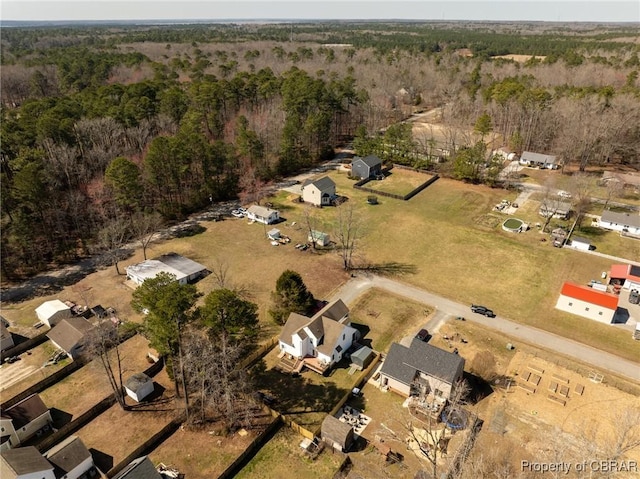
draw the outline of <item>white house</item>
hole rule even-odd
[[[56,479],[54,472],[54,466],[46,460],[38,450],[33,446],[29,446],[5,451],[0,454],[0,477],[3,479]]]
[[[628,233],[636,235],[640,235],[640,215],[636,213],[621,213],[608,210],[604,210],[598,223],[599,227],[611,230]]]
[[[14,345],[14,341],[11,332],[7,328],[4,323],[5,322],[0,322],[0,351],[4,351],[4,350],[12,348]]]
[[[465,360],[457,354],[438,348],[418,339],[413,339],[409,348],[397,343],[392,344],[380,371],[380,386],[384,389],[389,389],[399,394],[407,397],[412,396],[430,397],[435,401],[442,403],[449,398],[457,383],[462,379]]]
[[[610,324],[614,321],[618,304],[619,297],[613,294],[596,290],[590,287],[567,282],[562,285],[561,293],[556,304],[556,309],[567,312],[600,322]]]
[[[559,162],[557,157],[553,155],[548,155],[534,152],[524,151],[521,156],[519,162],[523,165],[534,167],[538,167],[542,169],[559,169]]]
[[[311,369],[323,373],[342,359],[344,354],[359,337],[359,333],[355,328],[351,327],[348,315],[349,311],[341,299],[328,304],[311,318],[306,317],[296,313],[291,313],[279,338],[279,347],[282,352],[302,362]]]
[[[279,219],[279,212],[273,209],[256,205],[251,205],[247,210],[247,217],[251,220],[265,224],[271,224],[277,222]]]
[[[35,309],[38,319],[50,328],[56,325],[61,320],[72,316],[71,308],[63,302],[57,299],[55,300],[46,301]]]
[[[564,202],[559,201],[554,198],[552,199],[547,199],[543,200],[540,206],[539,211],[539,215],[545,218],[551,217],[559,219],[567,219],[570,215],[572,206],[570,203]]]
[[[302,183],[302,195],[303,201],[318,206],[324,206],[331,205],[336,196],[336,185],[334,181],[327,176],[314,180],[308,180]]]
[[[572,236],[571,240],[570,247],[575,249],[585,251],[589,251],[591,248],[591,244],[590,240],[580,237],[576,236]]]
[[[630,265],[612,265],[609,275],[611,281],[616,280],[620,285],[621,283],[623,289],[631,290],[634,289],[640,291],[640,266]]]
[[[56,347],[66,352],[69,357],[76,359],[82,354],[82,350],[84,346],[84,340],[87,334],[93,329],[93,325],[88,321],[80,316],[64,319],[49,332],[47,336]]]
[[[93,469],[94,474],[90,477],[97,477],[98,474],[95,468],[92,456],[80,438],[76,436],[71,436],[66,439],[45,453],[44,456],[54,467],[55,474],[60,479],[77,479],[86,474]],[[88,477],[90,474],[83,477]]]
[[[0,420],[1,441],[0,446],[0,450],[5,450],[16,447],[42,431],[46,431],[50,429],[53,421],[49,410],[38,394],[34,394],[6,409],[1,411]]]
[[[175,253],[168,253],[153,259],[126,267],[127,278],[137,284],[142,284],[144,280],[154,278],[161,272],[169,273],[175,276],[177,281],[181,284],[191,283],[203,277],[207,272],[207,268],[201,264]]]
[[[125,390],[128,396],[135,400],[136,402],[140,402],[155,391],[153,381],[146,373],[136,373],[126,380],[125,385]]]

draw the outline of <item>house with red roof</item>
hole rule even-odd
[[[590,287],[568,282],[565,282],[562,287],[561,292],[555,307],[557,309],[607,324],[611,324],[615,319],[618,306],[619,296],[606,292],[599,291]]]
[[[612,265],[609,275],[611,282],[621,284],[623,289],[631,290],[634,289],[640,291],[640,266],[621,264],[623,265]]]

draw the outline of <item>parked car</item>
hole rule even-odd
[[[567,199],[572,197],[572,196],[569,192],[561,190],[559,191],[558,192],[558,196],[562,197],[560,198],[565,198]]]
[[[246,210],[243,208],[240,208],[232,210],[231,215],[237,218],[243,218],[246,214]]]
[[[494,312],[490,309],[484,306],[471,304],[471,308],[472,312],[484,315],[485,316],[492,318],[496,316]]]
[[[639,292],[636,290],[631,290],[629,296],[629,302],[632,304],[639,304],[640,302],[640,292]]]
[[[416,338],[417,339],[421,340],[419,341],[427,342],[430,336],[428,330],[426,329],[422,329],[417,333]]]

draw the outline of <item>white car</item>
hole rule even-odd
[[[237,208],[239,209],[232,210],[231,215],[237,218],[242,218],[246,216],[246,209],[242,208]]]
[[[572,196],[569,192],[561,190],[559,191],[558,192],[558,196],[562,197],[563,198],[571,198]]]

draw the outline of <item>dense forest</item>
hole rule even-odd
[[[108,247],[116,239],[134,236],[143,219],[160,216],[166,221],[178,220],[216,201],[243,196],[248,199],[268,181],[286,176],[332,156],[335,147],[354,138],[358,153],[378,153],[386,160],[433,168],[429,160],[436,148],[464,158],[478,157],[485,161],[484,135],[492,131],[513,151],[531,150],[558,154],[583,171],[594,165],[616,163],[627,168],[640,168],[640,47],[637,30],[631,26],[528,24],[351,23],[276,25],[84,26],[24,28],[3,28],[1,55],[1,125],[2,280],[15,279]],[[400,121],[413,112],[440,107],[444,139],[418,135]],[[465,128],[478,133],[472,138],[455,133]],[[465,173],[450,169],[458,177],[468,179]]]

